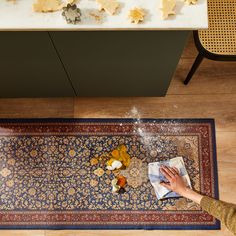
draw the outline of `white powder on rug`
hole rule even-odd
[[[157,156],[157,154],[162,152],[163,144],[161,137],[158,133],[154,134],[147,131],[144,124],[148,124],[150,126],[154,126],[156,122],[155,120],[148,122],[142,122],[142,114],[135,106],[129,111],[131,112],[126,113],[125,118],[130,118],[135,119],[134,125],[134,129],[133,131],[134,135],[136,135],[140,136],[140,140],[146,151],[153,157]],[[165,132],[169,133],[168,132],[168,131],[172,134],[176,134],[180,133],[180,127],[175,125],[176,122],[173,120],[167,120],[169,121],[165,121],[161,122],[163,123],[159,128],[161,134],[162,129],[165,127]],[[168,124],[168,126],[165,125]]]

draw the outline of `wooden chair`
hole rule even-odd
[[[208,10],[209,26],[208,30],[193,31],[195,44],[199,52],[197,57],[193,65],[184,82],[185,85],[187,85],[204,58],[220,61],[236,61],[236,0],[208,0]]]

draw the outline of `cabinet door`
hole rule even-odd
[[[0,97],[52,97],[73,96],[75,95],[73,89],[60,61],[47,32],[0,32]]]
[[[56,47],[74,86],[79,96],[164,96],[166,93],[182,52],[188,35],[188,31],[101,31],[91,32],[85,31],[83,32],[54,32],[50,33]]]

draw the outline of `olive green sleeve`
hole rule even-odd
[[[225,224],[228,229],[236,235],[236,205],[234,204],[228,203],[210,198],[211,197],[204,196],[201,201],[200,204],[203,210],[207,211],[210,214],[221,221],[224,225]]]

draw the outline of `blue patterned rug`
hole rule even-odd
[[[198,191],[211,197],[218,198],[218,191],[215,134],[214,120],[210,119],[137,119],[25,119],[21,120],[13,119],[0,119],[0,228],[5,229],[141,229],[219,229],[220,225],[217,220],[205,212],[197,205],[191,201],[184,198],[174,198],[157,201],[155,194],[147,175],[147,165],[151,162],[166,160],[173,157],[182,156],[191,180],[192,186]],[[129,165],[121,172],[127,179],[125,190],[122,194],[112,192],[111,181],[117,173],[106,168],[107,161],[105,157],[121,145],[127,147],[127,152],[131,158]]]

